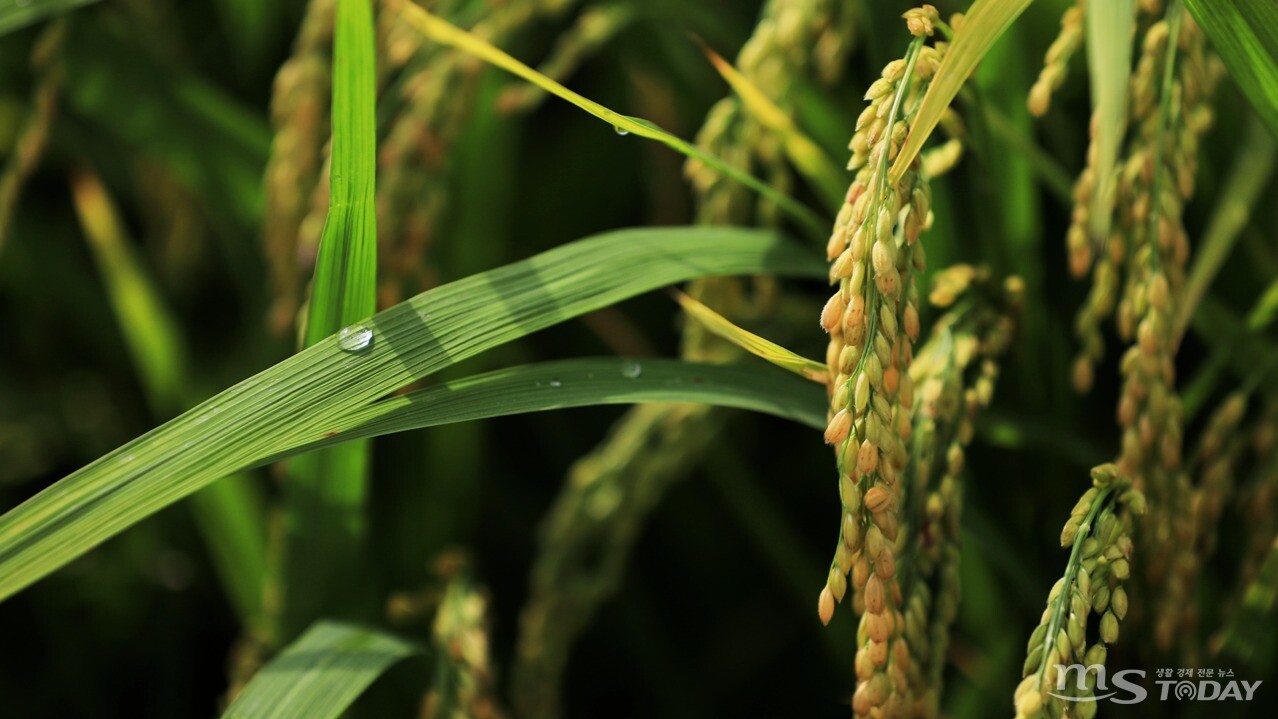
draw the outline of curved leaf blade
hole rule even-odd
[[[340,419],[322,436],[270,458],[267,462],[337,443],[441,425],[511,415],[597,405],[657,403],[691,403],[743,409],[789,419],[819,430],[825,428],[825,394],[820,385],[762,367],[706,364],[667,359],[590,358],[539,363],[498,370],[381,400]]]
[[[950,104],[983,57],[1015,20],[1030,4],[1033,0],[976,0],[966,14],[962,29],[957,32],[918,109],[909,134],[891,169],[890,180],[893,184],[898,183],[918,154]]]
[[[803,357],[784,347],[740,327],[702,303],[683,292],[676,292],[675,297],[687,314],[715,335],[773,364],[817,383],[827,384],[831,381],[826,364]]]
[[[377,231],[375,205],[376,137],[376,74],[371,0],[341,0],[337,1],[332,80],[332,150],[329,205],[319,246],[304,338],[306,347],[375,312],[376,306]],[[351,608],[371,602],[362,602],[363,545],[366,532],[365,508],[368,493],[369,447],[358,442],[330,451],[302,457],[290,465],[286,489],[283,549],[278,565],[281,600],[280,631],[288,639],[322,616],[359,617]]]
[[[698,160],[765,197],[787,212],[807,230],[820,236],[826,233],[825,223],[817,214],[801,203],[779,192],[769,185],[647,120],[618,113],[573,91],[525,64],[479,37],[455,26],[406,0],[391,0],[389,5],[397,10],[403,20],[433,40],[472,55],[567,101],[588,113],[612,125],[619,134],[631,134],[659,142],[687,157]]]
[[[97,262],[123,339],[131,352],[135,370],[157,415],[165,418],[190,404],[187,352],[176,321],[140,258],[135,254],[116,206],[98,175],[85,167],[72,174],[72,199],[87,242]],[[237,475],[194,495],[190,508],[230,601],[246,625],[258,625],[267,554],[265,500],[250,476]]]
[[[1230,74],[1272,134],[1278,139],[1278,5],[1270,0],[1185,0],[1186,6],[1218,52]]]
[[[344,416],[413,381],[479,353],[557,323],[653,289],[699,277],[740,274],[822,277],[827,273],[820,259],[773,233],[725,228],[679,228],[618,231],[574,242],[521,261],[435,288],[378,314],[362,324],[370,333],[368,345],[347,351],[335,335],[234,386],[166,424],[104,456],[0,516],[0,599],[8,597],[140,520],[220,478],[321,435]]]
[[[1113,0],[1089,5],[1086,14],[1087,52],[1089,75],[1091,82],[1091,104],[1095,119],[1096,171],[1096,188],[1093,194],[1090,232],[1094,243],[1098,244],[1108,237],[1115,191],[1115,169],[1126,128],[1128,87],[1130,82],[1133,33],[1136,15],[1134,0]]]
[[[223,715],[223,719],[336,719],[384,672],[399,661],[421,652],[420,648],[387,633],[347,624],[322,622],[315,625],[259,671]]]
[[[842,204],[848,182],[848,173],[833,162],[821,147],[801,130],[793,119],[753,82],[732,64],[703,44],[703,50],[715,68],[736,94],[742,104],[760,124],[780,136],[785,151],[793,164],[809,181],[829,207],[836,211]]]

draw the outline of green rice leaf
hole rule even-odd
[[[955,36],[917,111],[911,130],[891,169],[890,182],[896,185],[922,149],[944,113],[983,57],[1032,0],[976,0],[967,12],[961,29]]]
[[[498,370],[381,400],[349,414],[331,426],[333,435],[287,450],[270,460],[348,441],[426,427],[511,415],[596,405],[652,403],[692,403],[744,409],[786,418],[823,431],[826,424],[824,391],[818,385],[763,367],[714,365],[666,359],[589,358],[533,364]]]
[[[421,649],[388,633],[352,625],[322,621],[314,626],[259,671],[222,716],[226,719],[337,719],[380,676],[393,665],[410,656],[421,653]]]
[[[98,0],[30,0],[24,3],[17,0],[1,0],[0,5],[0,36],[48,18],[97,1]]]
[[[1185,5],[1210,40],[1224,62],[1230,74],[1265,124],[1271,134],[1278,138],[1278,4],[1268,0],[1185,0]]]
[[[82,169],[72,175],[72,193],[78,218],[105,284],[109,300],[153,410],[162,415],[180,406],[187,363],[177,323],[148,277],[129,244],[120,218],[102,183],[95,174]]]
[[[1248,329],[1254,331],[1262,331],[1268,328],[1278,316],[1278,278],[1267,286],[1248,317]]]
[[[375,105],[376,101],[372,14],[368,0],[339,0],[337,10],[333,84],[332,124],[333,130],[329,209],[320,243],[305,336],[307,346],[312,345],[346,325],[371,314],[375,308],[376,260],[375,169],[376,155]]]
[[[376,223],[375,200],[376,135],[376,77],[371,0],[338,0],[336,10],[333,69],[332,146],[329,207],[319,247],[304,337],[308,347],[352,323],[373,313],[376,303]],[[278,585],[282,592],[281,635],[289,638],[323,616],[361,617],[363,587],[369,586],[362,574],[365,563],[362,549],[366,526],[365,514],[369,468],[369,446],[364,443],[353,443],[299,458],[290,464],[285,503],[285,539]]]
[[[134,253],[114,204],[97,174],[81,169],[72,176],[72,191],[75,207],[89,245],[106,284],[109,300],[155,416],[168,417],[191,404],[185,347],[176,322],[138,257]],[[249,627],[255,625],[260,617],[262,588],[266,564],[265,502],[257,485],[247,475],[236,475],[193,495],[190,508],[231,604]]]
[[[1096,184],[1094,193],[1090,233],[1095,244],[1108,237],[1115,191],[1115,170],[1126,127],[1128,89],[1131,72],[1132,37],[1135,20],[1135,0],[1109,0],[1105,2],[1089,3],[1086,14],[1087,51],[1091,90],[1092,109],[1096,120]]]
[[[698,160],[755,191],[775,203],[817,236],[828,233],[827,224],[810,209],[777,191],[763,182],[661,128],[651,121],[618,113],[563,86],[482,39],[439,18],[410,2],[391,0],[388,4],[398,8],[402,19],[436,42],[456,48],[517,76],[567,101],[594,116],[612,125],[618,134],[632,134],[659,142],[688,157]]]
[[[345,336],[334,335],[223,392],[168,423],[123,446],[60,481],[0,517],[0,599],[8,597],[142,519],[226,475],[255,464],[283,450],[319,440],[347,415],[414,381],[487,350],[566,320],[663,286],[705,276],[768,274],[822,278],[827,272],[822,260],[770,232],[723,228],[670,228],[617,231],[571,243],[525,260],[435,288],[352,326]]]
[[[1273,174],[1278,151],[1274,141],[1253,120],[1240,145],[1225,185],[1218,194],[1218,198],[1180,297],[1173,335],[1178,341],[1188,327],[1195,309],[1223,266],[1238,239],[1250,220],[1261,195]],[[1257,309],[1264,306],[1263,300]]]

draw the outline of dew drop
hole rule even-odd
[[[557,388],[562,385],[561,381],[557,378],[552,378],[549,383],[549,386],[553,388]]]
[[[618,136],[626,136],[630,134],[630,131],[620,126],[614,126],[614,130]]]
[[[638,378],[642,373],[642,366],[637,362],[628,362],[622,366],[622,375],[627,378],[632,379]]]
[[[365,349],[370,345],[373,338],[373,332],[370,328],[360,325],[352,325],[341,330],[338,336],[338,347],[344,351],[351,352],[357,352]]]

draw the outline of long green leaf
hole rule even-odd
[[[1087,52],[1091,91],[1091,103],[1095,119],[1096,173],[1090,231],[1093,242],[1100,242],[1108,237],[1115,191],[1115,169],[1126,126],[1128,85],[1130,81],[1133,28],[1135,21],[1135,0],[1107,0],[1088,4],[1086,15]]]
[[[170,313],[128,244],[121,220],[100,180],[86,169],[73,174],[72,188],[75,207],[88,244],[105,283],[109,301],[118,319],[121,331],[153,410],[163,414],[179,406],[186,370],[186,359],[176,320]]]
[[[371,7],[368,0],[340,0],[337,5],[333,85],[332,122],[333,127],[329,209],[320,243],[305,336],[307,346],[312,345],[346,325],[371,314],[375,306],[376,262],[375,168],[376,157],[375,92],[375,69]]]
[[[178,326],[144,267],[133,252],[115,206],[97,175],[82,169],[73,176],[72,187],[76,210],[107,287],[109,299],[151,406],[157,417],[167,418],[191,404],[185,348]],[[228,598],[246,626],[258,625],[266,560],[265,501],[250,476],[236,475],[196,493],[191,499],[191,510]]]
[[[1264,331],[1278,315],[1278,279],[1274,279],[1265,289],[1248,317],[1248,329],[1252,331]]]
[[[1273,135],[1278,139],[1278,4],[1270,0],[1185,0],[1185,5],[1210,40],[1237,84]]]
[[[700,161],[767,198],[800,222],[807,230],[819,236],[826,232],[826,223],[805,206],[757,179],[644,119],[620,114],[565,87],[475,35],[452,25],[407,0],[391,0],[390,5],[398,8],[404,21],[435,41],[461,50],[515,75],[565,100],[594,116],[612,125],[618,134],[632,134],[659,142],[688,157]]]
[[[891,169],[891,182],[897,184],[918,154],[954,98],[994,43],[1033,0],[976,0],[967,12],[961,30],[957,32],[918,109],[909,134]]]
[[[1218,198],[1209,223],[1179,299],[1173,334],[1178,343],[1189,325],[1195,309],[1224,264],[1251,217],[1257,203],[1273,174],[1275,163],[1278,158],[1278,145],[1253,121],[1240,146],[1224,186],[1218,194]]]
[[[826,427],[824,392],[820,386],[785,373],[760,367],[714,365],[666,359],[634,360],[606,358],[556,361],[503,369],[384,399],[343,417],[320,439],[289,449],[267,461],[352,440],[441,425],[509,415],[596,405],[653,403],[692,403],[744,409],[790,419],[818,430]]]
[[[0,36],[50,17],[98,1],[96,0],[29,0],[25,2],[18,0],[0,0]]]
[[[571,243],[517,263],[478,274],[429,291],[374,316],[343,337],[334,336],[225,391],[192,410],[63,479],[0,518],[0,600],[11,595],[149,515],[225,475],[251,465],[286,448],[318,440],[341,418],[409,383],[483,351],[585,313],[653,289],[699,277],[740,274],[822,277],[827,273],[822,261],[772,233],[726,228],[675,228],[619,231]]]
[[[307,347],[374,312],[376,300],[376,243],[375,176],[376,155],[374,34],[370,0],[338,0],[336,11],[333,69],[332,148],[329,207],[320,242],[305,333]],[[285,534],[280,586],[283,596],[281,628],[283,637],[291,637],[322,616],[360,618],[362,588],[368,585],[361,574],[370,449],[366,443],[352,443],[298,459],[289,465],[289,481],[286,487]]]
[[[421,649],[393,635],[357,626],[323,621],[314,626],[259,671],[223,715],[223,719],[336,719],[380,676],[393,665],[410,656],[421,653]]]

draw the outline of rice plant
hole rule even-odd
[[[878,0],[284,0],[36,0],[0,4],[0,324],[0,634],[10,652],[0,679],[5,716],[429,717],[436,719],[849,715],[863,719],[1270,716],[1278,661],[1278,337],[1278,250],[1273,243],[1278,98],[1278,6],[1256,0],[951,0],[930,5]]]

